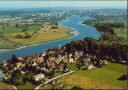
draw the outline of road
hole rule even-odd
[[[7,79],[7,78],[4,73],[3,74],[0,70],[0,74],[4,76],[5,79]],[[16,90],[18,89],[13,85],[12,84],[13,89]],[[0,88],[0,90],[1,90],[1,89]]]
[[[13,85],[12,84],[13,89],[16,90],[18,89]]]
[[[40,89],[41,85],[42,87],[43,85],[48,83],[59,78],[63,77],[64,76],[72,73],[76,71],[71,71],[69,72],[68,72],[62,75],[55,77],[51,79],[50,79],[43,84],[41,84],[34,89]]]

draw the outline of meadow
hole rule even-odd
[[[26,30],[24,30],[24,26],[21,27],[21,26],[17,28],[16,26],[12,24],[13,25],[6,26],[3,31],[2,25],[1,27],[0,25],[0,32],[4,32],[2,33],[4,37],[5,38],[6,38],[10,40],[11,41],[12,41],[23,44],[24,46],[27,45],[31,45],[35,44],[42,43],[54,40],[62,39],[72,36],[72,34],[70,33],[72,30],[66,28],[60,27],[59,27],[55,29],[50,28],[50,29],[45,28],[41,28],[41,26],[40,25],[36,26],[38,25],[29,25]],[[9,44],[9,43],[3,41],[0,43],[0,47],[6,49],[11,49],[18,48],[14,46]],[[24,36],[28,35],[31,37],[29,38],[16,38],[17,35]]]
[[[78,88],[89,89],[95,89],[93,88],[98,89],[126,89],[127,87],[127,82],[125,81],[121,81],[116,79],[120,77],[125,73],[126,75],[127,71],[127,67],[126,65],[111,63],[108,64],[100,68],[95,68],[91,70],[79,70],[75,72],[70,75],[68,75],[59,79],[59,80],[61,83],[55,87],[53,88],[59,88],[63,87],[65,89],[70,89],[74,87],[75,86],[80,87]],[[48,84],[48,85],[45,86],[40,89],[46,89],[50,86],[52,89],[52,86]],[[72,70],[75,70],[75,66],[74,65],[76,64],[72,64],[71,66]]]

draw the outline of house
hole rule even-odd
[[[51,66],[53,69],[56,69],[56,63],[53,63],[52,61]]]
[[[70,52],[69,57],[72,57],[72,54]]]
[[[35,62],[31,65],[33,66],[37,66],[37,63]]]
[[[7,66],[8,65],[8,61],[6,60],[3,61],[3,66]]]
[[[24,59],[21,57],[16,58],[20,61],[22,61]]]
[[[18,69],[21,65],[22,67],[22,62],[18,62],[17,61],[16,66]]]
[[[89,64],[88,66],[87,64],[87,70],[89,70],[93,68],[93,64]]]
[[[93,64],[87,64],[80,69],[83,69],[89,70],[93,68],[94,68]]]
[[[75,52],[74,60],[76,60],[80,58],[83,54],[83,52],[81,51],[77,52]]]
[[[62,73],[64,69],[64,66],[62,65],[60,65],[59,69]]]
[[[104,64],[108,64],[107,60],[103,60],[102,63]]]
[[[41,63],[45,60],[44,59],[43,57],[38,57],[40,58],[37,58],[36,62]]]
[[[33,77],[34,81],[39,81],[45,78],[45,75],[43,74],[38,74],[34,76]]]
[[[42,55],[43,58],[46,54],[46,52],[43,52]]]
[[[121,61],[122,64],[126,64],[126,61]]]
[[[73,58],[69,58],[68,61],[69,59],[69,63],[74,63],[75,62]]]
[[[21,71],[22,74],[25,74],[27,72]]]
[[[41,68],[41,71],[48,72],[49,70],[45,68]]]

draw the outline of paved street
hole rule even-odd
[[[62,75],[55,77],[51,79],[50,79],[43,84],[41,84],[37,87],[34,89],[40,89],[41,86],[50,82],[57,79],[69,74],[73,73],[74,72],[76,71],[71,71],[69,72],[68,72]]]

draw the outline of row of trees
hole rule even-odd
[[[120,63],[122,61],[126,61],[128,64],[128,47],[127,45],[113,44],[105,44],[100,41],[102,40],[97,40],[90,38],[86,38],[83,40],[76,41],[69,43],[71,44],[67,44],[61,48],[61,51],[56,48],[57,49],[53,48],[55,49],[51,49],[56,52],[57,56],[58,55],[62,53],[67,52],[68,54],[72,53],[74,55],[75,52],[78,51],[83,51],[85,55],[86,54],[89,54],[95,56],[96,56],[97,59],[101,59],[106,60],[113,62],[117,62]],[[61,52],[62,51],[64,52]]]

